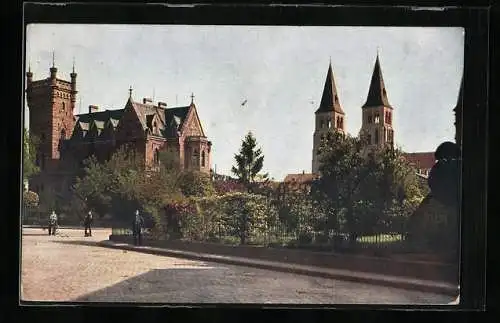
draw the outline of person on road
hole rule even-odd
[[[144,225],[144,220],[142,216],[140,215],[139,210],[136,210],[134,219],[133,224],[134,245],[142,245],[142,229]]]
[[[53,210],[49,217],[48,226],[48,231],[49,235],[55,235],[55,233],[57,226],[57,216],[54,210]]]
[[[93,236],[92,235],[91,226],[93,222],[93,218],[92,211],[89,211],[87,215],[86,215],[84,220],[85,232],[85,237]]]

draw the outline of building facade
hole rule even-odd
[[[153,169],[160,164],[160,151],[168,151],[176,156],[181,169],[198,171],[209,173],[211,162],[211,143],[206,136],[199,118],[193,96],[189,105],[178,107],[167,107],[167,103],[159,102],[155,104],[147,97],[140,102],[134,101],[130,88],[128,98],[123,109],[108,109],[100,110],[98,106],[90,105],[87,113],[74,115],[76,96],[76,74],[73,68],[69,81],[57,78],[57,68],[53,65],[50,69],[50,78],[34,81],[30,69],[27,74],[27,101],[30,112],[29,129],[31,134],[41,139],[35,161],[42,171],[31,179],[30,187],[38,193],[48,189],[57,192],[64,192],[74,179],[74,170],[82,167],[85,159],[93,155],[100,161],[108,160],[116,149],[126,144],[134,147],[137,154],[144,159],[145,164]]]

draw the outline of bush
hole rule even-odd
[[[23,194],[23,203],[25,207],[30,208],[34,208],[38,206],[39,204],[39,197],[37,193],[30,191],[24,191]]]

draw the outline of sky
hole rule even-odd
[[[212,142],[212,166],[218,173],[229,175],[242,139],[248,131],[252,131],[265,156],[263,172],[268,172],[271,177],[281,181],[288,173],[311,172],[311,166],[315,111],[319,106],[330,59],[332,66],[341,104],[346,114],[345,127],[350,134],[358,135],[361,124],[361,107],[366,99],[376,56],[378,51],[389,102],[394,107],[393,120],[396,144],[408,152],[434,151],[441,142],[454,140],[453,109],[456,104],[463,69],[464,33],[463,28],[447,27],[369,27],[229,26],[29,24],[26,36],[26,68],[30,64],[34,81],[48,77],[54,55],[59,78],[69,80],[74,60],[77,74],[77,107],[74,114],[87,112],[89,105],[98,105],[100,110],[124,108],[128,98],[128,88],[132,86],[134,99],[139,102],[145,97],[164,102],[170,107],[189,105],[192,93],[206,135]],[[25,106],[25,124],[28,128],[28,110]]]

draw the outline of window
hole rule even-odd
[[[380,122],[380,117],[378,113],[375,114],[374,123],[377,124]]]
[[[343,118],[340,118],[340,128],[344,129],[343,128]]]
[[[377,128],[375,131],[375,144],[378,144],[379,142],[379,133]]]
[[[202,161],[201,160],[202,167],[205,167],[205,151],[202,151],[202,153],[201,157]]]
[[[62,110],[65,111],[65,106],[66,108],[65,102],[62,102]]]
[[[331,127],[331,120],[328,120],[327,126],[329,130]]]
[[[154,151],[154,163],[158,165],[160,161],[159,156],[159,151],[157,147]]]
[[[194,166],[200,165],[199,164],[199,154],[197,149],[194,149],[193,154],[193,161],[192,161]]]
[[[368,115],[367,120],[368,124],[371,124],[372,122],[372,115]]]
[[[388,136],[386,128],[384,128],[384,138],[383,136],[384,141],[388,141]]]

